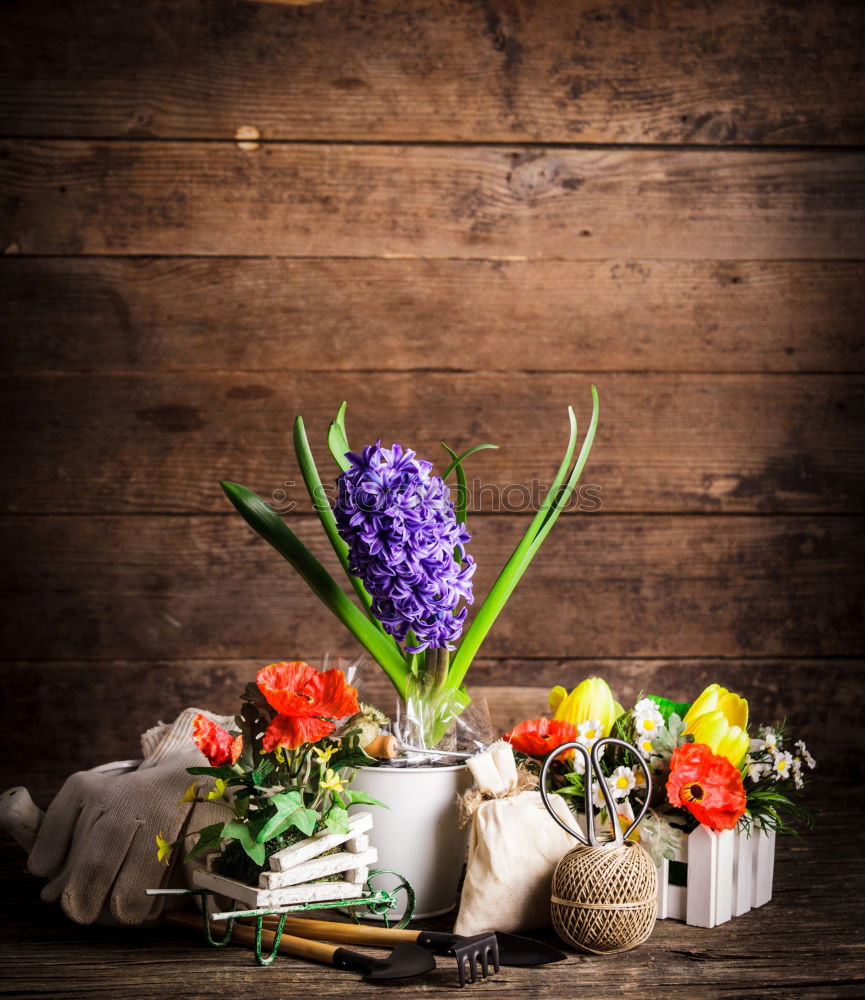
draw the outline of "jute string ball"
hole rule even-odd
[[[653,930],[657,908],[657,870],[650,856],[635,842],[627,839],[646,813],[651,793],[651,774],[643,758],[633,746],[616,738],[609,737],[595,742],[590,753],[583,745],[575,742],[563,744],[548,756],[541,774],[540,792],[552,818],[580,842],[558,862],[552,881],[551,916],[556,933],[567,943],[590,953],[605,954],[628,950],[645,941]],[[605,746],[611,744],[626,748],[643,770],[646,780],[645,800],[640,811],[623,835],[617,816],[616,804],[601,768],[600,756]],[[564,824],[551,807],[546,789],[547,774],[554,759],[570,749],[584,758],[586,833]],[[594,831],[593,786],[596,779],[615,832],[609,840],[599,840]]]
[[[564,941],[579,949],[596,954],[605,954],[628,950],[642,943],[650,936],[655,923],[657,907],[657,869],[647,852],[634,841],[624,841],[621,845],[599,846],[578,845],[562,858],[555,871],[552,882],[551,909],[552,922],[557,933]]]

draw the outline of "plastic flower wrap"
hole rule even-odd
[[[326,535],[354,592],[353,602],[311,551],[301,542],[279,514],[248,488],[224,480],[221,484],[227,496],[249,525],[278,551],[383,669],[401,700],[414,746],[436,748],[452,723],[471,701],[464,687],[465,676],[484,639],[574,491],[591,450],[598,422],[598,394],[592,385],[592,416],[581,448],[575,458],[578,430],[573,408],[568,408],[570,430],[567,448],[543,502],[470,622],[466,612],[473,599],[472,578],[476,564],[465,548],[471,537],[466,527],[467,489],[463,462],[479,450],[498,446],[483,443],[459,455],[443,443],[450,461],[440,476],[433,474],[431,463],[398,444],[382,449],[380,441],[354,453],[347,442],[344,402],[328,432],[329,451],[339,470],[336,507],[331,507],[300,417],[295,420],[294,445],[304,482]],[[607,726],[606,713],[586,720]],[[453,496],[445,481],[453,474],[457,485]]]
[[[636,835],[656,862],[675,857],[684,835],[702,824],[713,830],[741,829],[749,831],[756,821],[761,829],[793,834],[793,824],[811,825],[811,812],[797,800],[806,783],[805,774],[817,765],[802,739],[791,744],[782,725],[757,727],[755,738],[748,735],[748,703],[738,694],[716,684],[709,685],[690,705],[655,696],[640,697],[629,712],[621,708],[603,679],[589,677],[568,694],[563,687],[554,688],[549,699],[555,718],[522,722],[505,737],[524,758],[523,765],[539,772],[542,760],[560,744],[577,740],[589,750],[599,737],[612,734],[633,745],[648,763],[653,773],[651,805]],[[595,787],[594,808],[601,823],[623,822],[637,813],[645,802],[647,783],[628,750],[606,746],[600,762],[612,797],[616,802],[617,819],[608,816],[600,789]],[[554,761],[550,771],[554,790],[579,808],[584,800],[584,767],[569,755]],[[565,721],[576,733],[558,740],[537,738]]]

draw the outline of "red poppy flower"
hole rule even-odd
[[[725,757],[712,752],[711,748],[703,744],[686,743],[672,753],[670,774],[666,787],[670,805],[687,809],[700,823],[714,830],[733,829],[746,809],[746,796],[740,771]]]
[[[265,731],[262,742],[264,751],[269,752],[280,746],[293,749],[304,743],[316,742],[333,731],[336,720],[359,711],[356,689],[345,682],[343,671],[335,669],[321,672],[300,661],[290,663],[282,662],[269,665],[257,673],[257,685],[270,705],[279,713]]]
[[[543,757],[562,744],[575,741],[577,736],[575,727],[570,722],[541,718],[534,720],[528,720],[520,723],[504,736],[505,740],[511,743],[515,750],[530,756]]]
[[[243,740],[241,734],[233,739],[230,733],[199,712],[193,721],[192,738],[198,748],[205,754],[211,766],[218,767],[228,764],[235,764],[242,752]]]

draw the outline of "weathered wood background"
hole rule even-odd
[[[291,418],[302,411],[322,465],[326,424],[346,398],[352,442],[399,440],[436,459],[442,437],[455,448],[492,440],[503,448],[476,456],[469,472],[490,488],[545,485],[565,443],[567,402],[587,421],[590,382],[601,391],[601,429],[584,482],[599,487],[603,506],[564,515],[491,635],[471,676],[501,725],[543,710],[547,687],[602,672],[625,700],[646,689],[688,700],[712,679],[740,689],[765,721],[786,714],[829,767],[846,759],[861,731],[865,371],[865,7],[856,0],[607,3],[603,0],[330,0],[309,6],[224,0],[107,0],[91,3],[4,2],[0,54],[0,229],[4,379],[0,542],[6,562],[2,662],[6,784],[22,776],[47,798],[68,770],[135,753],[138,731],[192,702],[226,711],[255,668],[273,660],[352,651],[351,640],[229,508],[216,483],[227,476],[292,505],[291,524],[324,551],[290,452]],[[527,522],[515,490],[497,505],[488,489],[470,520],[482,594]]]

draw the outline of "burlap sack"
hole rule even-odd
[[[553,872],[559,860],[577,842],[557,825],[547,812],[538,791],[524,790],[510,796],[472,802],[468,809],[472,809],[467,871],[454,933],[472,935],[496,930],[516,932],[550,925],[550,897]],[[551,801],[561,819],[573,827],[574,823],[567,805],[559,796],[553,795]]]

